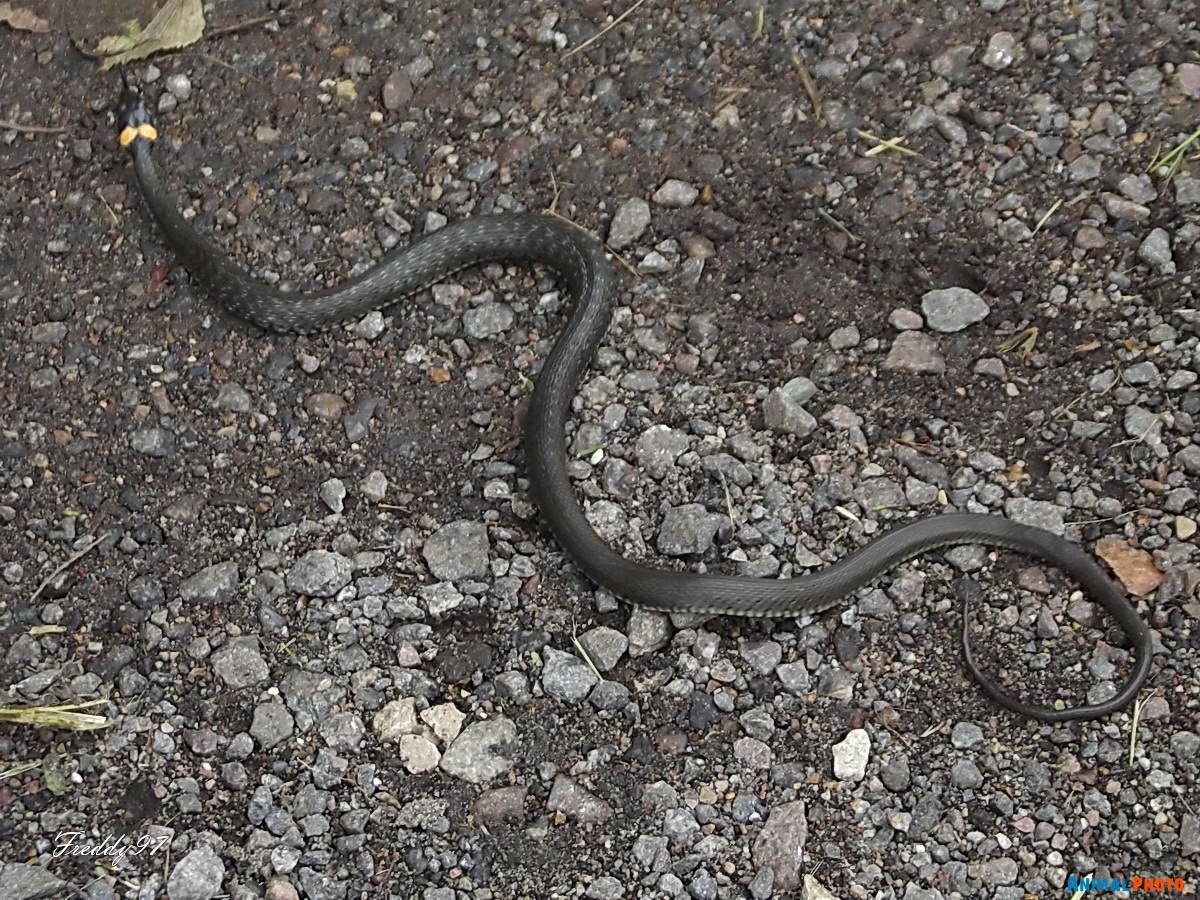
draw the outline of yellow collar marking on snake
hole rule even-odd
[[[155,127],[148,123],[142,123],[136,127],[130,126],[124,127],[120,133],[119,138],[119,143],[122,148],[126,148],[135,140],[140,137],[152,142],[157,139],[158,133]]]

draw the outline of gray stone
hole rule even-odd
[[[960,790],[977,789],[983,785],[983,776],[975,763],[969,760],[958,760],[952,765],[950,773],[951,782]]]
[[[438,616],[457,608],[462,604],[464,597],[451,582],[439,582],[421,587],[418,593],[420,597],[424,602],[427,610],[431,615]]]
[[[370,501],[376,503],[382,502],[386,495],[389,483],[385,474],[379,470],[373,470],[359,483],[359,488],[363,495]]]
[[[1137,68],[1125,77],[1125,85],[1136,98],[1143,100],[1158,96],[1163,80],[1162,74],[1156,66],[1148,65]]]
[[[362,720],[355,712],[341,712],[321,720],[318,724],[318,731],[331,749],[349,753],[357,750],[366,732],[365,726]]]
[[[774,807],[753,846],[753,862],[758,869],[770,867],[774,876],[774,885],[776,892],[787,892],[796,890],[801,883],[804,872],[806,856],[804,851],[807,838],[807,821],[804,801],[793,801]]]
[[[731,523],[728,517],[722,514],[709,512],[703,505],[695,503],[669,509],[664,517],[657,541],[658,551],[671,556],[679,556],[703,554],[712,547],[717,532]]]
[[[624,886],[620,880],[610,875],[604,875],[595,879],[585,892],[585,897],[589,900],[619,900],[625,896]]]
[[[1063,519],[1064,510],[1053,503],[1022,498],[1011,498],[1005,502],[1005,515],[1014,522],[1042,529],[1060,536],[1066,531]]]
[[[418,722],[415,710],[415,699],[410,697],[390,701],[376,713],[372,721],[372,727],[378,740],[382,743],[398,741],[402,735],[415,733],[418,729]]]
[[[1154,201],[1158,195],[1150,175],[1145,173],[1138,175],[1127,175],[1118,182],[1117,188],[1126,198],[1140,205],[1148,204]]]
[[[512,721],[502,715],[495,715],[490,718],[476,722],[466,728],[444,753],[440,763],[442,770],[453,776],[478,784],[484,783],[510,770],[514,763],[500,753],[501,749],[514,743],[516,739],[516,728]]]
[[[850,325],[835,329],[829,336],[828,341],[831,349],[838,350],[844,350],[852,348],[856,346],[860,343],[861,337],[859,330],[856,326]]]
[[[700,826],[692,812],[685,808],[673,808],[666,811],[664,815],[663,832],[672,847],[680,847],[690,843],[700,832]]]
[[[344,482],[337,478],[331,478],[322,483],[319,489],[319,496],[330,511],[336,514],[342,514],[344,507],[344,502],[347,492]]]
[[[898,792],[907,790],[911,783],[911,774],[907,758],[902,756],[888,762],[881,768],[880,775],[882,783],[891,791]]]
[[[1137,252],[1138,258],[1147,264],[1159,275],[1174,275],[1177,270],[1172,254],[1170,243],[1170,236],[1164,228],[1154,228],[1140,245]]]
[[[130,446],[136,452],[154,458],[164,458],[170,455],[175,447],[175,437],[173,433],[161,427],[152,426],[136,430],[130,436]]]
[[[251,408],[251,399],[247,390],[241,385],[232,381],[222,384],[213,405],[218,409],[240,413],[248,413]]]
[[[924,327],[924,320],[917,312],[903,308],[898,308],[893,310],[889,317],[889,323],[896,331],[911,331],[918,330]]]
[[[575,655],[547,647],[543,650],[544,662],[542,677],[542,685],[547,694],[561,700],[573,703],[585,699],[599,680],[595,673],[581,660]]]
[[[951,735],[951,744],[958,749],[968,749],[978,746],[984,739],[983,731],[976,724],[967,722],[959,722],[954,725]]]
[[[1096,157],[1086,154],[1081,154],[1067,166],[1068,175],[1073,183],[1083,183],[1097,179],[1101,173],[1100,161]]]
[[[962,287],[952,287],[927,292],[922,298],[922,309],[926,322],[931,329],[945,333],[951,333],[963,330],[971,325],[981,321],[991,312],[986,302],[974,292]]]
[[[780,663],[782,655],[782,647],[778,642],[771,640],[764,640],[743,645],[740,649],[740,654],[755,674],[762,676],[770,675]]]
[[[670,620],[665,614],[638,606],[630,614],[628,625],[629,646],[627,651],[632,659],[661,649],[669,641],[671,633]]]
[[[186,579],[179,587],[179,594],[184,603],[191,605],[198,604],[214,605],[226,603],[232,598],[240,583],[238,565],[233,561],[227,561],[209,566]]]
[[[764,770],[770,768],[774,760],[774,754],[770,747],[762,740],[751,736],[737,739],[734,744],[734,758],[743,768]]]
[[[1159,443],[1161,439],[1162,419],[1158,414],[1139,406],[1130,406],[1125,409],[1124,422],[1124,429],[1127,436],[1139,441],[1144,441],[1151,445]]]
[[[1001,857],[974,864],[969,866],[969,874],[986,884],[994,886],[1007,885],[1015,885],[1019,876],[1020,866],[1016,861],[1008,857]]]
[[[869,734],[865,729],[860,728],[851,730],[842,741],[832,746],[833,766],[834,776],[840,780],[861,781],[865,776],[871,748]]]
[[[33,327],[30,332],[31,340],[35,343],[55,345],[59,345],[65,340],[68,330],[65,322],[52,321],[38,324]]]
[[[982,58],[983,64],[989,68],[996,71],[1007,69],[1016,59],[1016,39],[1012,33],[1002,31],[994,34],[991,38]]]
[[[257,639],[250,637],[238,637],[232,639],[212,656],[212,667],[220,679],[230,688],[239,689],[259,684],[269,678],[269,668],[259,652]]]
[[[971,80],[970,61],[975,49],[972,45],[961,45],[947,49],[933,59],[931,66],[933,73],[954,84],[966,84]]]
[[[602,672],[612,671],[629,647],[629,639],[620,631],[604,626],[598,626],[579,636],[580,643],[596,668]]]
[[[486,525],[476,521],[460,520],[443,526],[426,540],[422,553],[433,576],[443,581],[477,580],[487,576],[490,546]]]
[[[634,198],[627,201],[620,206],[613,218],[608,235],[608,245],[615,250],[621,250],[630,246],[642,236],[651,223],[651,212],[649,204],[642,198]]]
[[[66,883],[42,866],[20,863],[0,863],[0,883],[4,889],[4,896],[9,900],[55,900],[62,896]]]
[[[798,377],[790,380],[782,386],[771,391],[763,404],[764,425],[771,431],[782,434],[792,434],[802,437],[809,435],[816,429],[817,423],[814,417],[804,408],[804,404],[816,394],[816,387],[808,378]]]
[[[582,787],[572,779],[561,774],[556,776],[547,804],[548,811],[561,813],[569,818],[584,824],[596,824],[611,819],[614,813],[610,805]]]
[[[354,333],[367,340],[374,340],[382,334],[386,328],[386,322],[383,313],[377,309],[370,312],[354,326]]]
[[[672,471],[678,457],[688,449],[690,442],[687,435],[682,432],[664,425],[653,425],[645,430],[639,437],[635,445],[635,454],[639,464],[650,477],[660,481]]]
[[[294,733],[294,720],[289,710],[282,703],[269,702],[258,705],[254,711],[249,733],[263,749],[269,750],[281,743]]]
[[[438,767],[441,759],[441,755],[435,744],[423,735],[410,735],[400,736],[397,751],[397,755],[401,763],[410,774],[417,774],[432,771]]]
[[[500,335],[512,327],[516,315],[508,304],[489,302],[465,311],[463,316],[464,328],[468,336],[474,339],[485,339]]]
[[[699,195],[699,190],[691,184],[675,179],[669,179],[655,191],[652,197],[653,202],[663,207],[679,208],[692,206],[695,202]]]
[[[805,695],[811,688],[811,676],[803,661],[780,664],[776,669],[776,673],[786,691],[795,695]]]
[[[896,337],[883,366],[887,371],[915,374],[945,374],[946,364],[935,339],[929,335],[918,331],[903,331]]]
[[[340,554],[324,550],[312,550],[300,558],[287,573],[286,582],[288,589],[295,593],[316,597],[332,597],[350,582],[352,569],[350,560]]]
[[[201,844],[181,859],[172,870],[167,883],[167,896],[172,900],[210,900],[220,893],[225,874],[225,865],[220,856],[208,844]]]
[[[1200,203],[1200,177],[1194,177],[1179,175],[1174,179],[1175,195],[1175,200],[1178,206],[1196,205]]]

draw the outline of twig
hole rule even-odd
[[[745,87],[728,88],[725,94],[714,107],[713,112],[716,113],[731,103],[738,97],[749,92],[750,89]]]
[[[817,120],[823,120],[823,107],[822,100],[814,79],[802,57],[794,53],[791,58],[794,67],[797,71],[799,77],[813,107],[814,113]]]
[[[34,592],[27,602],[31,606],[46,588],[61,574],[89,553],[105,539],[108,535],[101,535],[70,557],[45,578]]]
[[[120,221],[112,207],[105,198],[101,189],[97,189],[96,194],[97,198],[100,199],[103,205],[112,219],[113,225],[119,227]]]
[[[8,130],[28,134],[50,134],[63,133],[69,131],[68,127],[48,126],[41,126],[24,124],[9,120],[0,120],[0,129]]]
[[[576,228],[599,241],[612,256],[628,271],[636,278],[640,280],[642,276],[622,255],[592,232],[580,224],[557,212],[557,206],[561,191],[553,170],[549,172],[552,186],[553,194],[550,204],[545,210],[547,214]],[[529,392],[533,391],[531,386]]]
[[[849,239],[855,243],[861,243],[862,241],[842,223],[823,209],[818,209],[817,212],[820,218],[846,235]]]
[[[602,37],[618,25],[647,0],[636,0],[625,12],[621,14],[610,23],[594,35],[576,47],[571,49],[564,53],[563,58],[565,59],[581,51]]]
[[[574,227],[598,240],[598,236],[585,227],[563,215],[551,208],[546,208],[545,213],[561,221]],[[606,250],[613,255],[616,260],[636,278],[641,279],[641,275],[625,258],[606,243],[601,241]]]
[[[280,16],[276,13],[262,16],[213,30],[204,35],[206,39],[210,39],[219,37],[245,30],[277,20]]]

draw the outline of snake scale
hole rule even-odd
[[[192,277],[231,313],[271,332],[309,333],[336,326],[411,295],[468,266],[489,261],[541,262],[555,271],[575,307],[542,367],[532,399],[524,437],[528,476],[536,505],[569,558],[594,582],[630,602],[653,610],[755,617],[792,617],[819,611],[842,600],[902,562],[931,551],[963,544],[981,544],[1016,551],[1046,561],[1071,576],[1123,629],[1135,657],[1128,678],[1115,694],[1102,702],[1066,708],[1044,708],[1013,698],[976,667],[971,650],[965,599],[961,635],[965,665],[987,695],[1005,709],[1043,721],[1085,720],[1105,716],[1130,704],[1149,674],[1152,656],[1151,634],[1121,590],[1081,547],[1046,531],[985,514],[945,513],[896,528],[826,568],[786,580],[673,571],[631,562],[606,544],[590,526],[569,477],[565,425],[580,380],[609,325],[616,288],[614,273],[598,240],[570,224],[535,212],[480,216],[448,225],[405,248],[391,250],[370,270],[338,286],[309,293],[283,293],[253,279],[196,232],[161,181],[150,150],[157,136],[138,90],[126,82],[118,107],[119,143],[131,153],[140,192],[167,244]]]

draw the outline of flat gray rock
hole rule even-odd
[[[510,770],[514,762],[503,754],[503,750],[515,742],[517,735],[516,728],[512,721],[503,715],[496,715],[490,718],[473,723],[465,729],[443,754],[440,765],[444,772],[475,784],[483,784]]]

